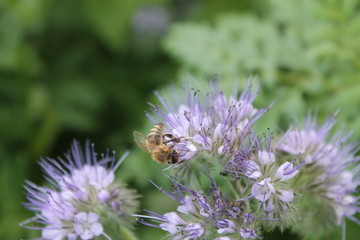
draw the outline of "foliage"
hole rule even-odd
[[[274,100],[278,102],[271,113],[271,125],[281,123],[292,118],[295,112],[303,115],[306,109],[312,108],[319,111],[321,116],[331,114],[337,109],[341,109],[342,115],[349,123],[350,128],[355,132],[356,136],[360,137],[360,117],[357,113],[359,109],[360,75],[358,70],[360,61],[360,45],[358,40],[360,36],[360,27],[359,1],[354,0],[340,1],[323,0],[319,1],[288,1],[272,0],[267,2],[265,10],[260,9],[242,14],[236,13],[217,14],[213,23],[207,22],[181,22],[173,25],[170,32],[164,42],[164,47],[181,65],[180,75],[189,71],[194,72],[199,75],[207,75],[216,72],[221,73],[225,79],[237,74],[244,75],[255,74],[259,75],[265,88],[265,93],[259,102],[264,103]]]

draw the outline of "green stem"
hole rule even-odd
[[[236,198],[239,199],[240,199],[240,196],[239,191],[236,186],[236,182],[237,180],[234,181],[230,180],[231,179],[227,177],[228,181],[229,184],[232,190],[235,195]]]
[[[128,229],[124,227],[120,227],[119,232],[119,233],[121,237],[121,239],[128,240],[138,240],[138,239],[133,232]]]

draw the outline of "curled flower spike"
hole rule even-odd
[[[137,215],[138,217],[147,218],[155,222],[159,223],[158,225],[146,222],[142,218],[139,222],[152,227],[157,227],[169,233],[168,237],[172,239],[237,239],[245,233],[240,233],[246,229],[252,232],[252,237],[257,236],[256,231],[256,220],[253,215],[241,206],[241,202],[231,201],[223,195],[212,179],[211,181],[211,189],[206,193],[199,191],[195,191],[173,180],[175,191],[174,193],[167,192],[159,188],[163,192],[178,202],[177,212],[170,212],[162,215],[147,210],[150,216]]]
[[[314,117],[309,115],[305,121],[303,127],[295,127],[285,134],[280,142],[277,146],[278,150],[290,155],[298,154],[299,158],[306,163],[296,178],[303,184],[294,186],[296,190],[301,191],[306,199],[313,199],[314,202],[321,202],[322,206],[326,206],[330,209],[332,208],[336,218],[330,217],[331,211],[324,213],[324,217],[328,221],[333,218],[333,223],[339,225],[344,222],[344,218],[348,218],[360,224],[360,221],[353,216],[360,211],[359,204],[359,199],[353,196],[360,184],[360,170],[358,166],[359,158],[355,156],[358,149],[354,143],[349,143],[349,134],[345,134],[341,131],[331,135],[332,129],[336,122],[335,117],[329,118],[322,127],[317,124]],[[326,227],[330,229],[333,225],[325,226],[319,226],[317,222],[324,222],[320,219],[315,219],[308,224],[304,222],[299,225],[305,224],[309,227],[316,227],[322,229]],[[305,220],[310,213],[309,208],[304,208],[302,211]]]
[[[247,133],[254,122],[268,110],[268,107],[260,110],[253,107],[252,103],[256,95],[257,89],[249,83],[240,96],[237,93],[238,89],[235,89],[234,94],[227,98],[220,89],[217,82],[210,83],[209,91],[203,91],[186,88],[183,93],[174,91],[173,96],[177,96],[179,101],[170,102],[174,99],[166,99],[162,97],[157,93],[158,98],[161,102],[161,106],[153,105],[153,114],[146,114],[154,123],[161,122],[165,124],[167,130],[173,135],[181,140],[179,143],[174,143],[174,147],[180,154],[180,160],[186,160],[192,158],[201,152],[208,152],[216,154],[227,154],[237,150],[238,145]],[[187,96],[185,99],[180,96]]]
[[[42,231],[42,239],[80,239],[84,240],[89,239],[102,235],[110,240],[110,238],[106,233],[109,218],[118,219],[118,226],[129,227],[132,221],[131,214],[135,212],[138,203],[134,191],[126,188],[121,184],[115,181],[115,171],[126,157],[126,153],[117,163],[113,155],[103,155],[99,158],[94,150],[94,146],[87,145],[84,152],[82,152],[77,142],[73,142],[70,154],[65,155],[65,159],[56,159],[47,158],[42,160],[41,165],[46,175],[46,179],[51,183],[52,187],[41,187],[29,182],[26,183],[27,197],[28,201],[25,206],[36,213],[36,216],[22,223],[22,226],[32,229],[37,229]],[[28,224],[34,222],[34,227]]]

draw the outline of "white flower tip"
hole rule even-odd
[[[273,153],[265,151],[259,151],[258,153],[258,157],[261,164],[264,165],[269,165],[275,162],[275,157]]]
[[[279,199],[283,202],[288,203],[292,201],[293,201],[294,197],[294,193],[291,191],[284,190],[280,190],[280,191],[282,195],[279,196]]]
[[[101,190],[98,194],[98,198],[99,202],[103,203],[107,201],[110,197],[110,193],[106,190]]]
[[[182,224],[186,222],[175,212],[172,212],[164,214],[165,219],[170,223],[175,224]]]

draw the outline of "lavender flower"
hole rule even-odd
[[[237,239],[241,236],[245,239],[259,238],[256,232],[256,220],[250,212],[240,203],[236,201],[232,201],[222,194],[215,182],[211,179],[211,188],[206,194],[202,191],[195,191],[173,180],[175,192],[167,192],[159,188],[163,192],[178,202],[177,212],[170,212],[163,215],[148,211],[149,216],[138,215],[139,217],[148,218],[160,224],[157,225],[142,220],[138,220],[142,223],[149,226],[160,228],[169,233],[168,237],[172,239],[218,239],[222,240],[231,239]],[[245,229],[252,233],[247,235],[244,233]]]
[[[115,177],[114,173],[126,156],[126,153],[116,164],[114,155],[105,154],[99,160],[93,146],[86,145],[84,154],[81,150],[78,143],[74,142],[72,146],[70,154],[65,155],[65,159],[58,158],[57,160],[49,158],[43,159],[40,164],[45,172],[46,178],[52,186],[50,187],[40,187],[28,181],[25,187],[28,201],[25,206],[36,213],[36,216],[28,220],[21,224],[26,228],[42,230],[42,239],[92,239],[97,236],[103,235],[105,238],[111,238],[105,233],[108,225],[108,221],[117,221],[120,226],[129,227],[132,221],[130,216],[135,210],[137,206],[136,196],[132,190],[125,188],[122,184],[115,182]],[[34,226],[28,226],[29,222],[34,222]]]
[[[163,106],[152,105],[153,109],[154,115],[146,114],[154,123],[163,122],[168,132],[181,139],[181,142],[173,146],[180,154],[180,160],[187,160],[192,158],[201,152],[208,152],[218,154],[226,154],[236,150],[244,135],[246,135],[255,121],[269,109],[267,108],[259,110],[253,107],[252,103],[256,95],[257,89],[249,83],[240,96],[236,93],[239,89],[235,88],[234,93],[231,97],[227,98],[220,90],[217,82],[211,82],[208,91],[195,90],[191,88],[185,88],[184,92],[179,94],[175,90],[171,95],[178,96],[178,100],[173,103],[169,102],[156,93],[162,105]],[[187,96],[185,100],[181,96]]]
[[[340,131],[331,136],[331,132],[335,123],[335,117],[329,118],[323,126],[318,126],[313,116],[309,116],[305,121],[303,128],[297,127],[291,130],[285,134],[277,146],[277,149],[291,156],[298,155],[306,164],[296,177],[299,184],[294,187],[303,193],[305,199],[315,202],[320,202],[322,206],[326,206],[333,211],[335,218],[327,216],[332,212],[324,213],[327,222],[331,219],[338,225],[344,222],[344,218],[348,218],[358,223],[360,223],[354,216],[357,212],[360,212],[359,204],[359,199],[352,195],[357,191],[360,184],[360,178],[359,157],[354,156],[358,149],[355,144],[349,142],[349,134],[344,134]],[[311,209],[303,207],[302,212],[305,220],[310,213]],[[307,224],[315,228],[319,227],[318,222],[314,220]],[[330,223],[328,228],[333,227]],[[307,223],[303,222],[303,225]]]
[[[248,196],[241,200],[246,200],[256,199],[260,204],[260,209],[257,215],[260,217],[276,220],[277,221],[270,221],[273,227],[284,224],[282,220],[286,220],[287,216],[293,214],[294,207],[293,202],[295,195],[291,185],[293,179],[299,172],[300,167],[305,163],[300,163],[295,166],[296,157],[291,162],[281,159],[277,159],[274,147],[272,133],[267,134],[269,135],[264,134],[262,139],[255,134],[249,134],[240,146],[240,150],[234,153],[233,158],[225,164],[224,171],[228,173],[234,183],[240,178],[245,184],[238,190],[238,195]]]

